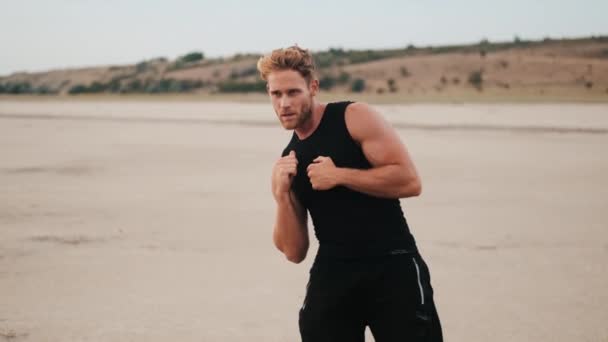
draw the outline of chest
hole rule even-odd
[[[351,139],[346,139],[338,137],[332,137],[330,138],[307,141],[303,141],[293,145],[291,149],[295,150],[298,161],[297,173],[292,185],[292,188],[303,204],[309,208],[313,203],[322,203],[326,201],[335,200],[350,191],[343,187],[339,186],[329,190],[319,191],[313,189],[307,174],[307,168],[313,161],[317,157],[322,156],[331,158],[336,167],[362,169],[366,169],[371,167],[359,145]]]

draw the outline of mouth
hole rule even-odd
[[[295,117],[295,113],[284,113],[286,114],[281,114],[281,118],[290,118]]]

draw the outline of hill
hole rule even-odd
[[[468,97],[525,98],[560,97],[608,100],[608,36],[587,38],[531,41],[516,39],[510,42],[490,42],[485,40],[476,44],[432,47],[420,47],[410,46],[399,49],[375,50],[347,50],[334,48],[315,53],[322,88],[330,93],[346,93],[353,92],[375,96],[400,97]],[[20,72],[0,78],[0,94],[16,94],[69,95],[106,93],[111,94],[150,94],[173,93],[211,94],[220,93],[264,92],[265,84],[259,78],[255,64],[260,55],[252,54],[240,54],[226,58],[205,58],[201,52],[193,52],[172,60],[161,58],[146,60],[133,65],[108,66],[74,69],[56,70],[34,73]]]

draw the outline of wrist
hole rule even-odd
[[[353,169],[345,168],[336,168],[335,179],[336,186],[348,186],[351,175]]]
[[[290,201],[290,191],[282,191],[275,194],[275,200],[279,205],[289,203]]]

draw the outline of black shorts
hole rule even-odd
[[[431,341],[435,342],[442,341],[441,326],[433,300],[433,291],[427,266],[418,253],[410,253],[363,259],[317,259],[311,269],[304,302],[299,313],[299,328],[303,342],[359,342],[365,340],[365,329],[368,325],[376,342]]]

